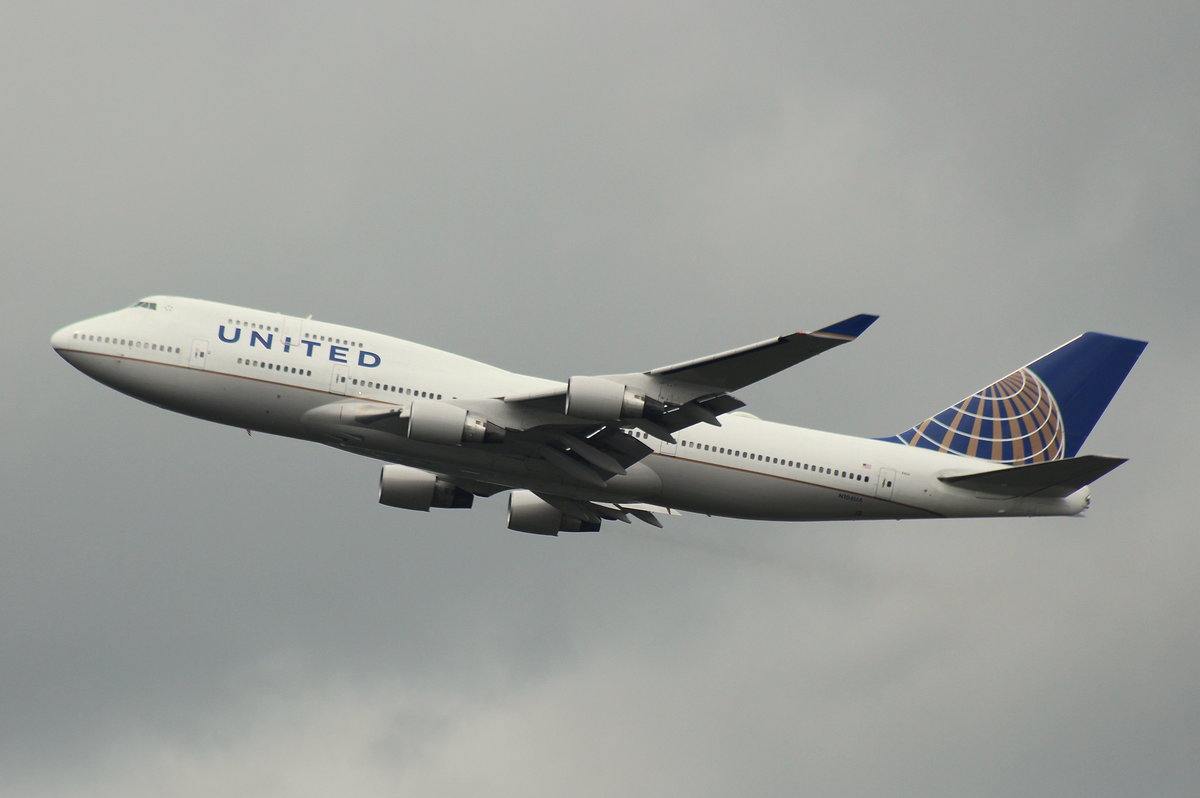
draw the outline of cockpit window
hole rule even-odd
[[[133,304],[132,307],[140,307],[152,310],[157,310],[157,303],[153,302],[139,301]]]

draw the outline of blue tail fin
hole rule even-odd
[[[1147,344],[1143,341],[1088,332],[915,426],[885,440],[1009,464],[1022,465],[1074,457]]]

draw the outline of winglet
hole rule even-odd
[[[880,317],[878,315],[866,314],[859,314],[810,333],[821,336],[840,338],[846,340],[853,340],[860,335]]]

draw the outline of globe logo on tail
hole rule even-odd
[[[1022,465],[1063,459],[1065,433],[1061,412],[1052,394],[1041,380],[1028,368],[1022,368],[930,418],[895,438],[908,445],[1016,465]]]

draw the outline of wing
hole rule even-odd
[[[745,406],[731,392],[775,374],[791,366],[858,337],[879,317],[862,313],[813,332],[789,334],[717,354],[646,371],[612,375],[573,377],[564,385],[542,392],[477,400],[457,400],[453,403],[505,429],[504,449],[513,454],[544,463],[575,481],[600,487],[610,478],[621,474],[654,451],[630,432],[638,430],[665,442],[675,443],[674,433],[700,422],[720,426],[719,416]]]
[[[797,332],[737,349],[645,372],[644,376],[658,382],[668,381],[704,387],[725,392],[736,390],[775,374],[838,345],[854,340],[879,317],[874,315],[861,314],[810,333]]]

